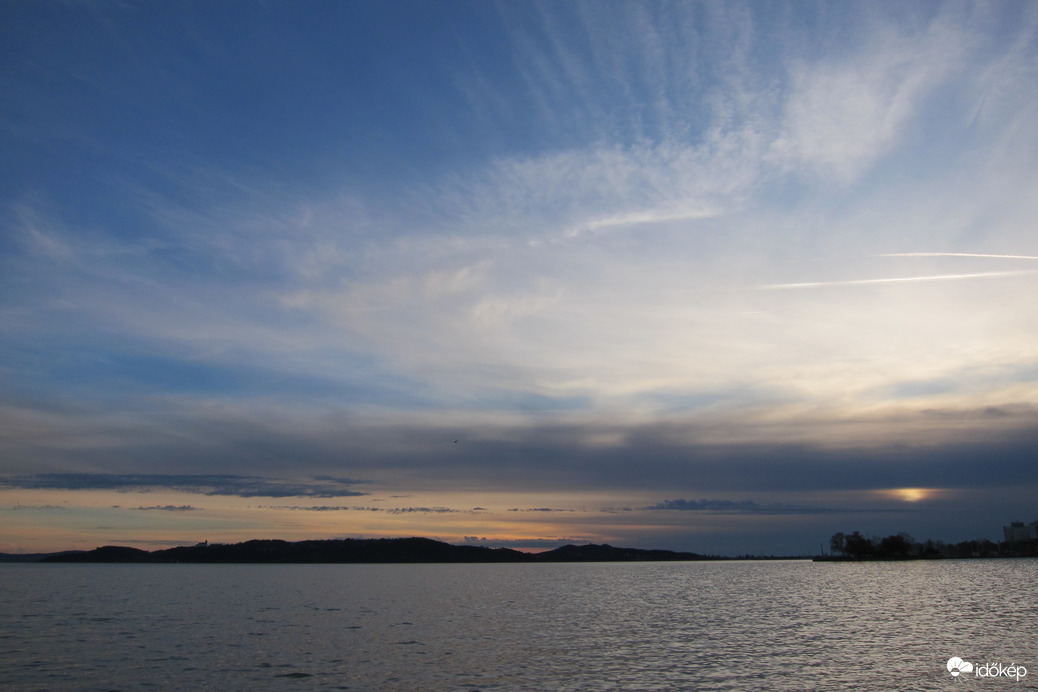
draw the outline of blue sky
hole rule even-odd
[[[1038,316],[1032,303],[1038,283],[1038,12],[1032,3],[687,3],[289,2],[75,3],[0,2],[0,518],[0,551],[278,537],[428,535],[446,540],[535,547],[586,541],[727,553],[813,551],[835,531],[897,532],[948,540],[999,536],[1003,523],[1038,518]]]

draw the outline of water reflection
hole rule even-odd
[[[0,566],[0,608],[6,622],[0,637],[0,687],[7,689],[104,689],[152,687],[282,689],[292,685],[357,690],[653,690],[949,689],[948,657],[1022,663],[1038,673],[1037,560],[978,560],[869,564],[788,562],[495,565],[11,565]],[[1012,689],[1028,689],[1032,681],[1023,680]]]

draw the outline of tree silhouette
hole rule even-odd
[[[869,539],[863,536],[857,530],[845,538],[845,554],[857,558],[861,558],[873,555],[875,552],[875,547]]]
[[[913,543],[910,536],[904,533],[883,538],[880,543],[878,549],[879,554],[886,557],[903,557],[908,555]]]

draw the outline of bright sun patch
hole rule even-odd
[[[936,489],[924,488],[895,488],[879,491],[887,497],[913,503],[923,501],[931,498],[935,496],[940,492]]]

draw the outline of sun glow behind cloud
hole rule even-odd
[[[895,488],[879,492],[883,495],[909,503],[916,503],[930,499],[940,495],[942,491],[938,489],[928,488]]]

